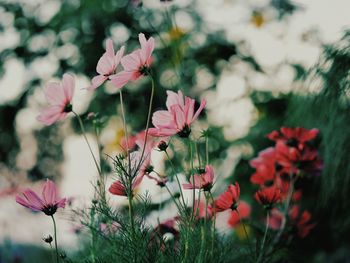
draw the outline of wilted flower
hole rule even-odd
[[[230,184],[232,185],[229,185],[228,189],[217,198],[215,202],[215,208],[217,212],[226,211],[224,210],[230,209],[234,210],[237,209],[237,203],[239,199],[240,195],[240,188],[238,183],[234,184],[236,185]]]
[[[214,171],[212,166],[211,165],[207,165],[203,174],[197,174],[193,176],[193,179],[190,179],[190,183],[184,184],[183,183],[183,188],[186,189],[204,189],[204,191],[207,191],[211,189],[213,185],[214,175]]]
[[[168,96],[166,101],[167,111],[165,110],[156,111],[153,115],[152,122],[155,127],[150,129],[149,132],[152,136],[161,137],[171,136],[176,134],[183,138],[187,138],[191,132],[191,124],[196,120],[206,104],[206,102],[203,98],[200,105],[196,112],[194,112],[195,100],[185,96],[184,97],[181,91],[179,91],[176,93],[172,91],[167,91]]]
[[[30,189],[26,189],[22,194],[24,198],[20,196],[16,196],[16,202],[34,211],[43,211],[46,215],[51,216],[55,213],[58,208],[64,208],[66,203],[66,198],[62,199],[58,197],[57,192],[56,186],[51,180],[47,180],[47,181],[44,185],[42,193],[42,198],[39,197],[35,192]]]
[[[65,118],[67,114],[72,111],[72,106],[71,102],[73,95],[75,86],[75,82],[74,77],[68,74],[63,75],[62,83],[54,83],[56,82],[49,83],[44,92],[47,100],[51,105],[48,107],[43,109],[37,118],[41,122],[42,122],[46,125],[51,125],[57,121]]]

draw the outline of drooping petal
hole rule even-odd
[[[200,106],[193,117],[192,122],[197,119],[199,115],[202,111],[206,105],[206,101],[207,100],[203,99],[202,98]]]
[[[67,200],[66,198],[62,198],[64,199],[60,199],[59,201],[56,201],[56,206],[59,208],[64,208],[66,204]]]

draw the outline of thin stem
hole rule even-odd
[[[212,194],[210,190],[209,193],[209,194],[212,200],[213,206],[213,223],[212,230],[211,251],[211,256],[213,255],[214,249],[215,232],[216,222],[216,211],[215,202]]]
[[[210,164],[209,163],[209,139],[210,138],[206,137],[206,165]]]
[[[173,164],[167,151],[165,151],[165,153],[169,162],[170,162],[171,166],[175,176],[177,182],[179,187],[181,197],[183,204],[184,207],[186,207],[186,204],[184,198],[182,189],[177,173]]]
[[[144,155],[147,142],[148,135],[149,129],[150,120],[152,111],[152,107],[154,95],[155,87],[153,78],[151,75],[151,81],[152,85],[151,90],[151,94],[149,103],[149,107],[148,111],[146,127],[145,131],[144,144],[142,150],[141,157],[139,163],[138,163],[136,171],[138,170],[141,165],[143,161],[143,157]]]
[[[280,229],[275,238],[273,243],[276,244],[279,240],[285,228],[287,219],[286,218],[290,204],[293,194],[294,190],[294,186],[296,179],[292,179],[290,185],[288,192],[287,199],[285,205],[285,207],[283,213],[283,218]]]
[[[120,95],[121,112],[122,114],[123,126],[124,130],[126,143],[128,163],[128,171],[130,175],[131,173],[131,164],[129,148],[128,129],[127,131],[126,119],[125,115],[123,99],[122,91],[121,89],[119,93]]]
[[[252,248],[252,246],[253,248],[252,243],[249,236],[245,226],[245,224],[242,219],[238,210],[239,209],[234,210],[237,212],[241,225],[242,223],[243,229],[244,231],[247,239],[249,243],[249,248],[251,255],[254,255]]]
[[[259,257],[257,261],[257,262],[261,262],[260,261],[263,256],[264,252],[263,248],[264,250],[264,247],[268,231],[269,221],[269,211],[267,211],[266,224],[265,231],[263,239],[261,246]]]
[[[55,245],[56,259],[56,263],[60,262],[59,261],[58,245],[57,244],[57,234],[56,223],[53,215],[51,215],[52,221],[53,221],[54,229],[54,239]]]
[[[193,170],[193,153],[192,144],[190,140],[189,142],[190,154],[191,171],[190,177],[191,175],[192,177],[192,186],[193,186],[192,195],[193,195],[192,198],[193,208],[195,205],[195,181],[194,176],[192,176]],[[192,217],[195,218],[195,217],[197,213],[198,212],[193,211]],[[199,203],[199,200],[198,201]],[[198,206],[197,207],[198,209]]]
[[[78,114],[76,112],[72,111],[73,114],[77,117],[82,133],[85,140],[88,146],[90,152],[93,158],[95,165],[100,176],[102,177],[102,173],[99,165],[95,156],[93,152],[90,144],[87,138],[84,126],[82,120]]]

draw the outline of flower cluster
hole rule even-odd
[[[173,249],[181,248],[181,238],[185,239],[184,248],[188,247],[189,233],[196,233],[193,229],[199,226],[201,230],[201,257],[205,257],[206,229],[211,228],[211,247],[213,251],[216,238],[216,224],[220,214],[228,213],[229,217],[226,222],[230,227],[235,229],[238,236],[240,227],[244,230],[245,239],[250,240],[250,235],[245,223],[252,213],[252,207],[248,202],[241,200],[240,183],[231,183],[224,192],[216,193],[214,168],[209,159],[208,137],[205,143],[206,153],[204,162],[197,147],[201,140],[191,133],[194,128],[194,123],[206,107],[206,101],[202,99],[197,108],[195,99],[186,96],[181,92],[167,91],[166,110],[159,110],[152,113],[152,104],[154,93],[154,81],[151,73],[152,55],[155,45],[153,37],[147,39],[141,32],[139,36],[140,48],[126,55],[124,45],[115,53],[112,40],[108,39],[106,45],[106,51],[98,61],[96,69],[98,75],[93,78],[89,90],[94,90],[106,82],[111,82],[120,93],[120,102],[123,116],[124,138],[119,142],[123,152],[113,158],[114,172],[113,182],[106,188],[106,172],[93,151],[86,136],[82,119],[73,110],[72,102],[75,85],[74,78],[68,74],[63,75],[62,83],[50,83],[45,90],[45,95],[50,106],[42,110],[37,119],[48,126],[64,118],[71,111],[77,118],[97,169],[99,177],[97,181],[96,193],[90,213],[89,229],[93,229],[93,240],[96,233],[101,233],[105,239],[129,229],[121,235],[131,242],[139,242],[139,238],[149,236],[148,246],[158,246],[163,253],[167,250],[165,235],[169,234],[173,235]],[[306,237],[315,225],[312,221],[310,212],[300,210],[301,189],[297,188],[296,181],[305,176],[318,175],[323,168],[316,144],[318,129],[292,128],[282,127],[280,131],[274,131],[266,136],[276,144],[260,152],[256,158],[250,161],[250,166],[255,169],[250,178],[251,183],[259,187],[253,198],[266,210],[265,232],[261,244],[261,250],[257,251],[258,262],[265,252],[264,247],[268,229],[275,230],[275,243],[280,241],[285,235]],[[144,221],[139,221],[134,209],[135,203],[140,201],[137,189],[146,176],[162,190],[167,190],[171,202],[175,204],[178,210],[176,216],[162,222],[158,219],[158,226],[147,228]],[[149,76],[152,81],[152,89],[147,119],[146,128],[138,133],[128,134],[124,111],[121,88],[129,82],[138,79],[142,76]],[[64,208],[67,200],[59,198],[55,184],[48,179],[43,188],[42,197],[38,196],[33,190],[27,189],[15,199],[18,203],[34,211],[41,211],[52,218],[54,224],[56,253],[57,257],[56,223],[53,216],[59,208]],[[127,220],[118,220],[119,214],[113,216],[109,202],[114,196],[122,196],[127,197],[129,211]],[[156,169],[151,157],[154,150],[158,150],[169,163],[172,169],[168,169],[162,174]],[[173,151],[175,158],[178,153],[174,142],[190,147],[188,153],[178,161],[178,167],[174,166],[168,151]],[[192,192],[192,201],[185,200],[185,194]],[[180,183],[179,176],[186,177],[187,182]],[[177,192],[170,186],[171,182],[177,184]],[[198,151],[193,154],[193,147]],[[149,231],[146,235],[141,231]],[[194,164],[198,162],[197,170]]]

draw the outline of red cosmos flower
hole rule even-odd
[[[121,181],[120,180],[116,180],[109,188],[109,192],[114,195],[125,196],[127,196],[127,192],[125,187]],[[134,191],[140,184],[143,178],[143,175],[139,175],[133,180],[132,185],[132,191]]]
[[[261,189],[255,193],[254,198],[255,196],[256,201],[263,205],[266,209],[271,209],[276,203],[280,202],[282,198],[281,191],[281,190],[273,186],[271,187],[269,187]]]
[[[323,165],[322,161],[318,157],[318,151],[311,149],[305,147],[303,151],[299,151],[297,148],[289,147],[285,144],[279,140],[276,145],[276,158],[279,164],[283,167],[283,171],[288,174],[291,175],[295,174],[299,172],[305,172],[309,174],[314,174],[318,175],[322,169]]]
[[[43,211],[46,215],[51,216],[56,212],[58,208],[64,208],[66,203],[66,198],[62,199],[58,197],[56,185],[51,181],[47,180],[43,187],[42,194],[42,198],[39,197],[35,192],[30,189],[26,189],[22,194],[24,198],[22,198],[19,194],[16,198],[16,202],[23,206],[24,206],[34,211]]]
[[[123,87],[125,85],[130,81],[135,81],[143,75],[148,75],[148,70],[151,65],[152,61],[152,53],[154,49],[154,38],[150,37],[147,41],[144,34],[140,32],[139,36],[139,40],[141,48],[134,51],[132,53],[125,56],[121,59],[121,63],[124,69],[124,70],[110,77],[112,82],[118,89]]]
[[[206,165],[205,172],[199,175],[197,174],[193,176],[193,179],[190,179],[190,182],[190,183],[183,184],[183,188],[186,189],[203,189],[204,191],[208,191],[212,188],[213,184],[214,176],[214,171],[212,166],[210,165]],[[192,180],[194,181],[191,182],[191,180]]]
[[[213,208],[209,203],[207,206],[207,211],[205,208],[206,205],[204,201],[200,201],[199,203],[197,199],[194,204],[193,210],[196,215],[197,220],[200,219],[211,219],[213,216],[214,212]]]
[[[291,224],[296,228],[297,234],[300,238],[302,238],[306,237],[309,233],[315,226],[317,224],[311,223],[310,224],[311,216],[310,212],[305,210],[300,215],[300,211],[299,206],[295,205],[289,210],[289,217],[291,221]]]
[[[234,184],[236,185],[231,184],[226,191],[219,196],[215,201],[215,208],[217,212],[221,212],[227,210],[227,209],[231,209],[233,210],[237,209],[237,203],[239,199],[240,193],[240,188],[238,183]]]
[[[47,100],[51,105],[43,109],[37,118],[37,120],[49,126],[56,122],[56,121],[64,119],[68,113],[72,111],[72,105],[71,103],[74,91],[75,86],[75,82],[74,77],[69,74],[64,74],[63,76],[62,83],[49,83],[46,88],[44,92]]]
[[[240,201],[238,204],[237,209],[232,211],[229,218],[228,223],[231,227],[235,227],[236,225],[240,223],[240,218],[243,219],[249,218],[249,217],[251,213],[251,208],[249,204],[244,201]]]
[[[318,129],[313,129],[309,130],[301,127],[292,128],[282,127],[280,132],[276,131],[274,131],[267,135],[268,138],[276,142],[281,141],[290,147],[292,147],[296,148],[300,150],[303,150],[307,141],[310,141],[316,138],[318,134]]]
[[[273,184],[273,180],[274,181],[277,174],[276,167],[276,152],[274,148],[270,147],[260,152],[258,157],[250,161],[250,166],[256,169],[256,172],[251,176],[250,180],[253,184],[257,184],[261,186]]]
[[[177,134],[182,138],[186,138],[190,135],[191,131],[191,124],[196,120],[206,104],[206,102],[203,98],[200,105],[196,112],[194,112],[195,100],[188,97],[184,97],[181,91],[177,93],[171,91],[167,91],[168,96],[166,101],[167,111],[165,110],[156,111],[152,117],[152,122],[155,128],[150,128],[149,132],[152,136],[159,137],[164,137],[171,136]]]
[[[269,224],[269,228],[274,229],[272,230],[277,230],[281,228],[282,223],[284,219],[284,216],[282,212],[276,208],[273,208],[270,212]]]

